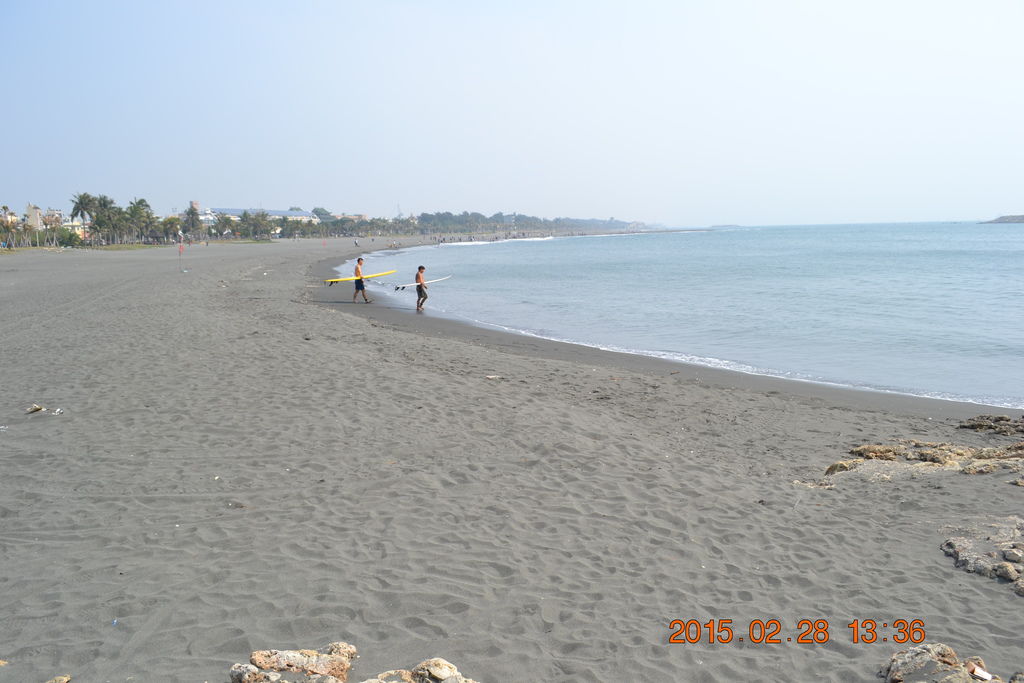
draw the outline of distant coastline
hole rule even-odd
[[[987,224],[1002,223],[1024,223],[1024,215],[1005,215],[997,218],[993,220],[982,222]]]

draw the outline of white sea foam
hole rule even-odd
[[[444,242],[438,246],[479,246],[501,244],[511,242],[541,242],[550,241],[556,239],[554,236],[547,236],[543,237],[519,238],[513,238],[489,240],[458,241]]]

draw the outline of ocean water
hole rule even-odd
[[[743,227],[684,232],[557,238],[417,247],[374,254],[367,264],[370,272],[398,268],[401,283],[413,281],[417,265],[426,265],[428,280],[450,274],[454,277],[431,288],[427,312],[525,334],[738,371],[861,388],[1024,408],[1024,225],[957,223]],[[375,284],[374,292],[396,297],[396,304],[414,308],[415,293]]]

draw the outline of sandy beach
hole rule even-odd
[[[963,572],[939,548],[945,540],[1024,512],[1024,491],[1005,470],[971,476],[944,467],[854,471],[825,480],[825,470],[860,444],[887,444],[902,439],[1002,447],[1024,438],[958,429],[960,419],[1007,410],[743,375],[494,332],[412,312],[414,300],[352,304],[349,284],[326,288],[319,281],[357,251],[349,239],[187,247],[179,267],[177,247],[122,251],[31,252],[0,256],[0,466],[0,681],[29,683],[69,673],[75,681],[228,681],[227,669],[259,648],[312,648],[343,639],[361,650],[350,681],[440,655],[477,681],[868,681],[896,649],[893,628],[878,632],[887,642],[853,643],[847,624],[854,620],[921,620],[929,641],[982,657],[1003,678],[1023,668],[1024,601],[1001,581]],[[737,637],[747,637],[750,621],[779,619],[781,643],[668,643],[676,620],[731,620]],[[803,619],[829,621],[828,643],[797,643]]]

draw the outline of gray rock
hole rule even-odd
[[[978,557],[971,561],[967,567],[967,571],[972,572],[987,578],[992,578],[996,576],[995,563],[992,562],[982,557]]]
[[[264,650],[252,652],[249,664],[235,664],[229,672],[231,683],[345,683],[353,660],[358,657],[355,646],[342,642],[331,643],[325,650]],[[478,683],[461,675],[454,665],[442,658],[432,658],[422,662],[410,670],[398,669],[384,672],[368,680],[363,683]],[[282,674],[276,672],[286,672],[287,678]]]
[[[858,466],[864,461],[860,459],[837,461],[828,467],[825,472],[825,476],[830,476],[837,473],[850,471]]]
[[[941,548],[945,554],[953,558],[956,567],[988,578],[1000,578],[1012,583],[1017,594],[1024,595],[1018,590],[1016,582],[1020,581],[1024,572],[1024,564],[1012,561],[1024,554],[1024,542],[1020,539],[1024,531],[1024,519],[1014,516],[997,519],[983,525],[972,528],[968,531],[969,535],[950,538],[942,544]]]
[[[270,683],[271,680],[266,673],[262,672],[255,666],[251,664],[235,663],[229,671],[229,675],[231,683]]]
[[[936,644],[924,644],[894,653],[888,662],[878,674],[884,678],[886,683],[973,683],[972,678],[953,650],[947,645],[938,643]]]
[[[413,678],[411,671],[405,670],[390,670],[379,674],[374,678],[365,680],[361,683],[416,683]]]
[[[1005,415],[982,415],[961,422],[958,426],[963,429],[971,429],[977,431],[992,431],[999,434],[1010,435],[1024,433],[1024,415],[1017,421]]]
[[[1020,576],[1020,572],[1016,569],[1014,565],[1009,562],[1002,562],[994,565],[993,569],[995,576],[1012,582],[1017,580]]]
[[[962,569],[967,563],[966,556],[971,550],[974,544],[968,539],[963,537],[955,537],[946,540],[940,547],[947,556],[953,557],[955,566]]]
[[[448,661],[441,658],[434,658],[423,661],[411,670],[415,683],[477,683],[461,675],[456,667]]]
[[[432,658],[419,664],[411,670],[400,669],[387,671],[379,674],[375,677],[361,683],[477,683],[471,679],[463,677],[454,665],[442,658]]]

